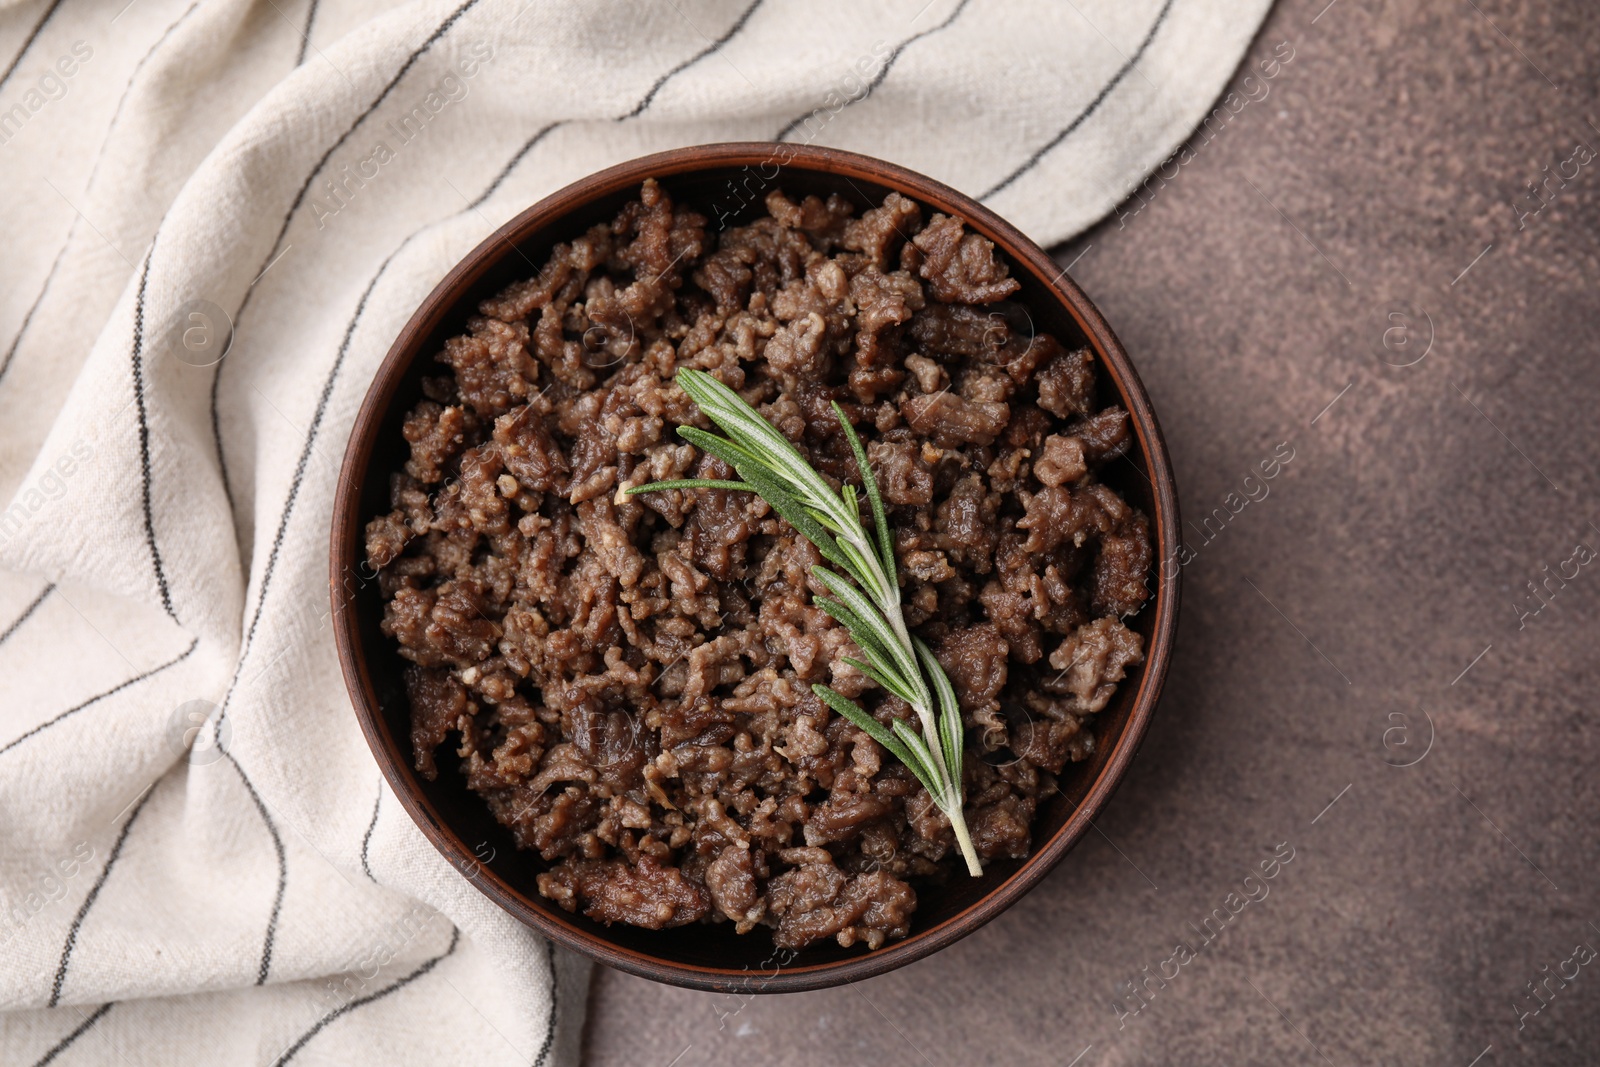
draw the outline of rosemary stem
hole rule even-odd
[[[960,850],[971,876],[980,877],[983,870],[964,817],[961,769],[946,766],[944,759],[936,757],[931,761],[939,776],[943,802],[938,803],[950,822]],[[880,587],[876,600],[903,647],[911,648],[912,644],[898,595],[897,576],[884,575],[869,545],[862,545],[856,536],[849,535],[849,539],[865,552],[866,558],[874,562],[875,577],[879,579]],[[932,697],[922,673],[919,669],[913,677],[917,685],[920,698],[913,707],[931,750],[937,752],[939,732]]]
[[[982,875],[982,867],[978,857],[961,809],[961,794],[957,791],[952,810],[947,809],[946,813],[949,818],[961,852],[971,876],[978,877]]]
[[[962,786],[960,768],[949,768],[937,754],[932,762],[941,779],[941,796],[935,795],[935,801],[950,821],[958,846],[972,876],[982,876],[982,869],[964,817],[963,804],[964,792]],[[916,706],[915,710],[922,724],[923,736],[930,739],[930,748],[936,751],[938,732],[933,713],[925,706]]]
[[[846,535],[849,541],[862,551],[872,568],[872,575],[876,579],[877,589],[868,591],[893,630],[901,648],[909,650],[913,647],[908,628],[904,620],[899,594],[897,575],[885,574],[864,531],[859,536],[852,531]],[[918,667],[910,672],[920,698],[917,708],[919,718],[926,730],[934,725],[932,707],[934,702],[921,671]],[[910,664],[915,668],[914,655]]]

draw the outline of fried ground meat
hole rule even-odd
[[[416,769],[433,779],[438,749],[454,740],[461,774],[518,842],[549,864],[536,883],[547,899],[597,920],[655,928],[728,921],[741,933],[767,926],[776,945],[794,949],[824,938],[873,948],[907,934],[917,902],[914,884],[945,880],[958,865],[950,824],[912,774],[810,692],[819,681],[859,700],[883,722],[912,710],[841,660],[859,653],[846,632],[813,603],[818,552],[754,494],[715,489],[625,495],[646,481],[734,474],[674,435],[676,424],[712,428],[671,379],[679,367],[701,368],[737,390],[836,483],[859,478],[830,404],[838,400],[864,438],[889,511],[908,622],[934,649],[960,697],[967,729],[966,816],[983,859],[1027,856],[1034,814],[1067,764],[1093,755],[1092,719],[1143,655],[1141,638],[1121,621],[1144,605],[1151,560],[1148,520],[1098,477],[1131,443],[1126,412],[1100,403],[1091,351],[1017,330],[1007,302],[1019,287],[990,241],[896,193],[858,217],[841,198],[767,196],[765,217],[718,234],[651,180],[614,220],[554,248],[541,272],[486,301],[437,357],[449,373],[428,379],[403,428],[410,458],[392,476],[391,511],[370,519],[366,549],[386,602],[382,628],[405,659]]]

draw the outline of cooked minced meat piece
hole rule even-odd
[[[754,494],[713,489],[625,496],[625,488],[667,478],[731,478],[732,470],[677,438],[675,425],[711,426],[672,381],[677,368],[698,367],[736,389],[835,482],[859,478],[830,404],[837,400],[863,436],[889,511],[908,622],[936,650],[960,698],[967,727],[966,816],[982,858],[1025,857],[1035,810],[1066,765],[1095,751],[1091,720],[1143,654],[1141,638],[1120,621],[1144,605],[1151,554],[1147,519],[1097,477],[1131,442],[1126,412],[1100,403],[1091,352],[1013,330],[1004,303],[1019,287],[990,241],[896,193],[858,218],[841,198],[767,196],[767,216],[718,234],[651,180],[614,220],[554,249],[540,274],[487,300],[437,357],[449,373],[428,379],[403,428],[410,458],[392,477],[392,511],[369,522],[366,549],[386,602],[382,627],[405,659],[416,769],[434,778],[436,750],[456,736],[461,774],[521,845],[548,861],[538,891],[569,911],[650,928],[730,921],[740,934],[764,925],[781,948],[828,938],[875,947],[906,934],[917,903],[913,883],[944,880],[958,862],[949,822],[909,771],[811,694],[818,681],[860,701],[884,722],[910,710],[841,660],[859,653],[846,632],[813,603],[816,550]]]

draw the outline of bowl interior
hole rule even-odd
[[[534,877],[547,866],[534,853],[518,849],[478,795],[466,790],[453,750],[440,748],[437,779],[429,782],[414,772],[408,705],[401,682],[402,659],[379,630],[382,601],[364,561],[361,532],[368,518],[388,510],[389,472],[399,469],[407,455],[400,427],[406,412],[421,398],[420,378],[440,372],[433,358],[448,337],[461,333],[479,302],[511,282],[534,275],[553,245],[613,216],[646,174],[654,175],[677,202],[693,205],[710,220],[710,233],[760,215],[766,191],[779,187],[791,196],[840,194],[862,211],[896,190],[933,209],[961,211],[955,194],[932,183],[914,185],[893,173],[841,172],[837,163],[800,154],[784,163],[666,161],[625,181],[600,175],[565,191],[514,221],[448,276],[398,339],[365,404],[347,458],[333,544],[336,606],[346,671],[358,712],[389,782],[429,837],[496,902],[569,946],[636,973],[703,988],[735,988],[752,974],[770,975],[779,960],[765,927],[737,936],[730,924],[695,925],[664,931],[601,925],[555,907],[538,895]],[[1097,751],[1089,761],[1069,765],[1060,777],[1060,792],[1042,806],[1034,827],[1034,855],[1027,861],[993,861],[982,878],[953,877],[945,886],[920,884],[912,937],[874,953],[822,941],[793,956],[762,989],[804,988],[889,969],[968,932],[1000,909],[980,905],[1027,865],[1038,865],[1021,880],[1031,885],[1071,845],[1106,798],[1137,741],[1159,685],[1175,602],[1175,581],[1151,574],[1157,595],[1128,624],[1146,639],[1147,665],[1132,672],[1095,724]],[[1151,517],[1157,559],[1167,558],[1175,510],[1154,485],[1168,480],[1155,423],[1139,426],[1149,407],[1135,378],[1114,370],[1125,358],[1085,299],[1092,326],[1086,331],[1051,285],[1064,285],[1041,253],[1007,248],[1015,232],[993,232],[972,212],[968,223],[998,242],[1023,287],[1016,298],[1037,331],[1053,333],[1067,347],[1088,343],[1099,357],[1100,401],[1117,400],[1135,414],[1136,446],[1103,472],[1103,479]],[[844,960],[865,965],[838,973]]]

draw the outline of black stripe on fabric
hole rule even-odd
[[[1165,0],[1149,30],[1136,51],[1125,63],[1082,112],[1008,176],[980,196],[979,200],[984,201],[1004,190],[1029,171],[1080,127],[1098,108],[1134,67],[1155,38],[1173,5],[1173,0]]]
[[[218,395],[221,377],[219,362],[218,370],[213,376],[210,402],[212,431],[222,486],[230,515],[237,511],[234,499],[223,451],[218,404]]]
[[[945,29],[959,17],[971,0],[961,0],[950,15],[941,23],[914,35],[897,45],[885,62],[882,68],[868,85],[860,97],[848,100],[844,106],[848,107],[865,100],[882,84],[905,49],[920,40]],[[782,128],[772,139],[779,143],[815,114],[814,110],[797,117]]]
[[[710,55],[718,51],[747,23],[749,18],[765,0],[756,0],[719,39],[693,57],[681,63],[660,77],[635,108],[613,121],[621,122],[636,117],[651,106],[655,97],[668,81]],[[475,210],[485,203],[533,149],[555,130],[570,124],[573,120],[564,119],[549,123],[534,134],[513,157],[489,186],[468,206],[468,210]]]
[[[257,274],[256,281],[260,280],[261,272],[267,269],[279,252],[284,237],[313,182],[331,157],[383,102],[420,57],[450,29],[460,17],[481,0],[467,0],[455,9],[418,48],[414,50],[379,94],[356,118],[347,130],[331,145],[308,174],[285,215],[274,243]],[[228,361],[218,362],[213,378],[211,394],[211,415],[214,443],[224,490],[231,512],[234,506],[221,432],[218,402],[221,374]],[[255,282],[251,283],[231,319],[236,330],[254,291]]]
[[[304,28],[301,35],[302,38],[297,57],[296,66],[302,65],[311,42],[311,36],[318,9],[319,0],[310,0]]]
[[[221,725],[240,677],[260,619],[290,518],[313,450],[315,438],[325,413],[338,374],[349,350],[351,339],[373,289],[396,254],[410,242],[409,236],[382,264],[360,299],[333,366],[328,374],[291,483],[290,489],[263,575],[261,588],[235,671],[216,721],[218,743],[221,748]],[[269,972],[277,925],[286,889],[286,860],[281,838],[265,805],[238,761],[224,749],[250,793],[274,843],[279,865],[278,886],[264,939],[262,955],[256,985],[264,985]]]
[[[11,624],[0,635],[0,645],[2,645],[31,617],[34,612],[42,603],[56,588],[55,583],[49,583]]]
[[[105,865],[72,922],[59,961],[52,985],[52,991],[47,1006],[54,1007],[59,1003],[70,960],[81,926],[107,881],[122,851],[133,825],[156,791],[157,783],[152,783],[138,801],[120,830]]]
[[[620,122],[636,117],[651,106],[656,95],[671,79],[710,55],[715,54],[745,26],[751,16],[765,0],[755,0],[723,35],[699,53],[679,64],[660,77],[635,108],[614,120]],[[574,121],[564,119],[547,124],[533,135],[507,164],[489,186],[469,205],[468,210],[476,209],[486,202],[530,152],[553,131]]]
[[[366,996],[354,1000],[330,1012],[324,1016],[298,1039],[274,1062],[273,1067],[284,1067],[317,1034],[328,1025],[343,1015],[381,999],[401,989],[432,971],[440,962],[455,952],[460,940],[460,928],[453,926],[452,938],[449,946],[445,952],[423,963],[410,973],[384,988]]]
[[[43,286],[22,321],[17,333],[0,364],[0,382],[4,379],[23,338],[27,331],[35,314],[45,298],[56,275],[58,269],[76,231],[79,216],[75,215],[65,241],[58,252],[47,275]]]
[[[239,655],[235,670],[222,704],[223,710],[217,721],[219,730],[240,677],[260,621],[290,520],[314,449],[314,443],[327,409],[336,380],[348,353],[353,335],[375,286],[399,251],[405,247],[417,233],[413,233],[383,262],[363,293],[347,329],[335,360],[324,382],[291,482],[286,500],[263,572],[261,587]]]
[[[368,878],[376,883],[376,879],[371,870],[369,863],[369,847],[378,822],[383,792],[383,784],[380,778],[372,815],[369,825],[363,837],[360,854],[361,865],[364,872]]]
[[[17,68],[20,62],[29,51],[45,25],[53,16],[63,0],[53,0],[39,20],[33,27],[20,50],[16,54],[0,76],[0,88],[1,90]]]
[[[146,539],[163,607],[170,618],[176,623],[180,621],[175,611],[168,582],[154,530],[150,436],[150,431],[144,387],[144,332],[147,288],[159,227],[144,258],[136,299],[131,356],[132,374],[139,428],[142,505]],[[155,50],[153,46],[138,66]],[[168,29],[167,34],[176,26],[176,21]],[[102,152],[107,141],[102,140]],[[188,16],[186,12],[177,22]]]
[[[179,656],[146,672],[142,673],[63,712],[51,719],[31,729],[0,748],[0,756],[29,738],[100,701],[112,696],[124,689],[146,679],[177,664],[193,653],[198,646],[198,638],[194,638],[188,648]]]
[[[313,183],[331,157],[384,101],[422,55],[426,52],[468,11],[481,0],[467,0],[448,16],[420,46],[412,52],[379,94],[356,118],[345,132],[326,150],[305,179],[284,217],[275,241],[262,263],[258,274],[269,266],[281,249],[282,241]],[[233,319],[237,327],[254,290],[253,285],[246,293]]]
[[[742,29],[764,0],[754,0],[724,34],[694,56],[684,61],[661,76],[633,110],[618,117],[617,122],[635,117],[648,108],[659,91],[676,75],[717,51]]]
[[[474,210],[481,206],[502,184],[535,146],[554,130],[568,124],[566,119],[546,125],[532,136],[512,158],[480,196],[470,203],[467,210]],[[460,217],[463,212],[449,218]]]
[[[101,163],[112,132],[115,128],[131,91],[144,67],[154,54],[170,37],[175,30],[199,7],[199,0],[195,0],[186,11],[170,24],[162,34],[150,47],[134,68],[123,90],[110,122],[107,127],[85,188],[92,190],[95,176]]]
[[[169,617],[178,623],[153,527],[152,486],[150,431],[144,389],[144,366],[143,353],[145,306],[148,278],[155,248],[153,241],[142,268],[136,299],[131,359],[133,383],[138,417],[143,516],[146,538],[163,606]]]
[[[259,624],[292,513],[314,449],[314,443],[329,402],[339,372],[346,358],[355,332],[373,291],[390,264],[416,238],[444,222],[465,214],[465,210],[413,231],[382,262],[362,294],[347,327],[334,362],[326,378],[296,466],[267,561],[264,565],[260,591],[243,640],[234,673],[222,702],[222,713],[218,718],[218,731],[230,704]],[[468,210],[480,203],[497,188],[534,145],[560,123],[545,126],[525,144]]]
[[[108,1002],[97,1009],[53,1047],[40,1059],[35,1063],[34,1067],[45,1067],[52,1062],[86,1032],[96,1024],[117,1002]]]
[[[85,188],[92,189],[112,133],[117,124],[130,92],[145,64],[172,33],[199,5],[199,0],[195,1],[184,14],[174,21],[139,61],[124,88],[116,108],[103,136]],[[21,342],[49,290],[64,256],[75,236],[80,216],[75,215],[65,241],[58,252],[41,290],[24,318],[17,334],[0,364],[0,381],[3,381]]]
[[[289,519],[313,449],[315,438],[338,374],[368,300],[390,263],[418,236],[440,224],[436,222],[413,232],[384,260],[366,288],[348,325],[338,354],[325,382],[314,419],[309,428],[266,566],[252,619],[217,720],[216,735],[220,748],[220,728],[240,676],[261,616]],[[278,849],[279,863],[279,885],[265,940],[258,985],[263,983],[269,968],[271,951],[286,884],[286,865],[280,839],[269,813],[237,760],[225,752],[246,784]],[[502,171],[490,189],[499,184],[526,153],[527,149],[548,131],[548,126],[523,148]],[[367,841],[363,841],[363,862],[365,867]]]
[[[557,1029],[559,984],[556,969],[555,949],[553,943],[547,939],[545,943],[547,952],[547,962],[550,979],[551,1001],[547,1021],[547,1032],[536,1059],[533,1067],[546,1067],[547,1060],[552,1051]]]
[[[260,795],[234,755],[223,748],[223,754],[234,767],[262,818],[272,840],[278,862],[278,877],[274,900],[264,938],[262,953],[255,985],[260,986],[264,985],[269,974],[277,927],[286,889],[286,857],[282,839]]]

